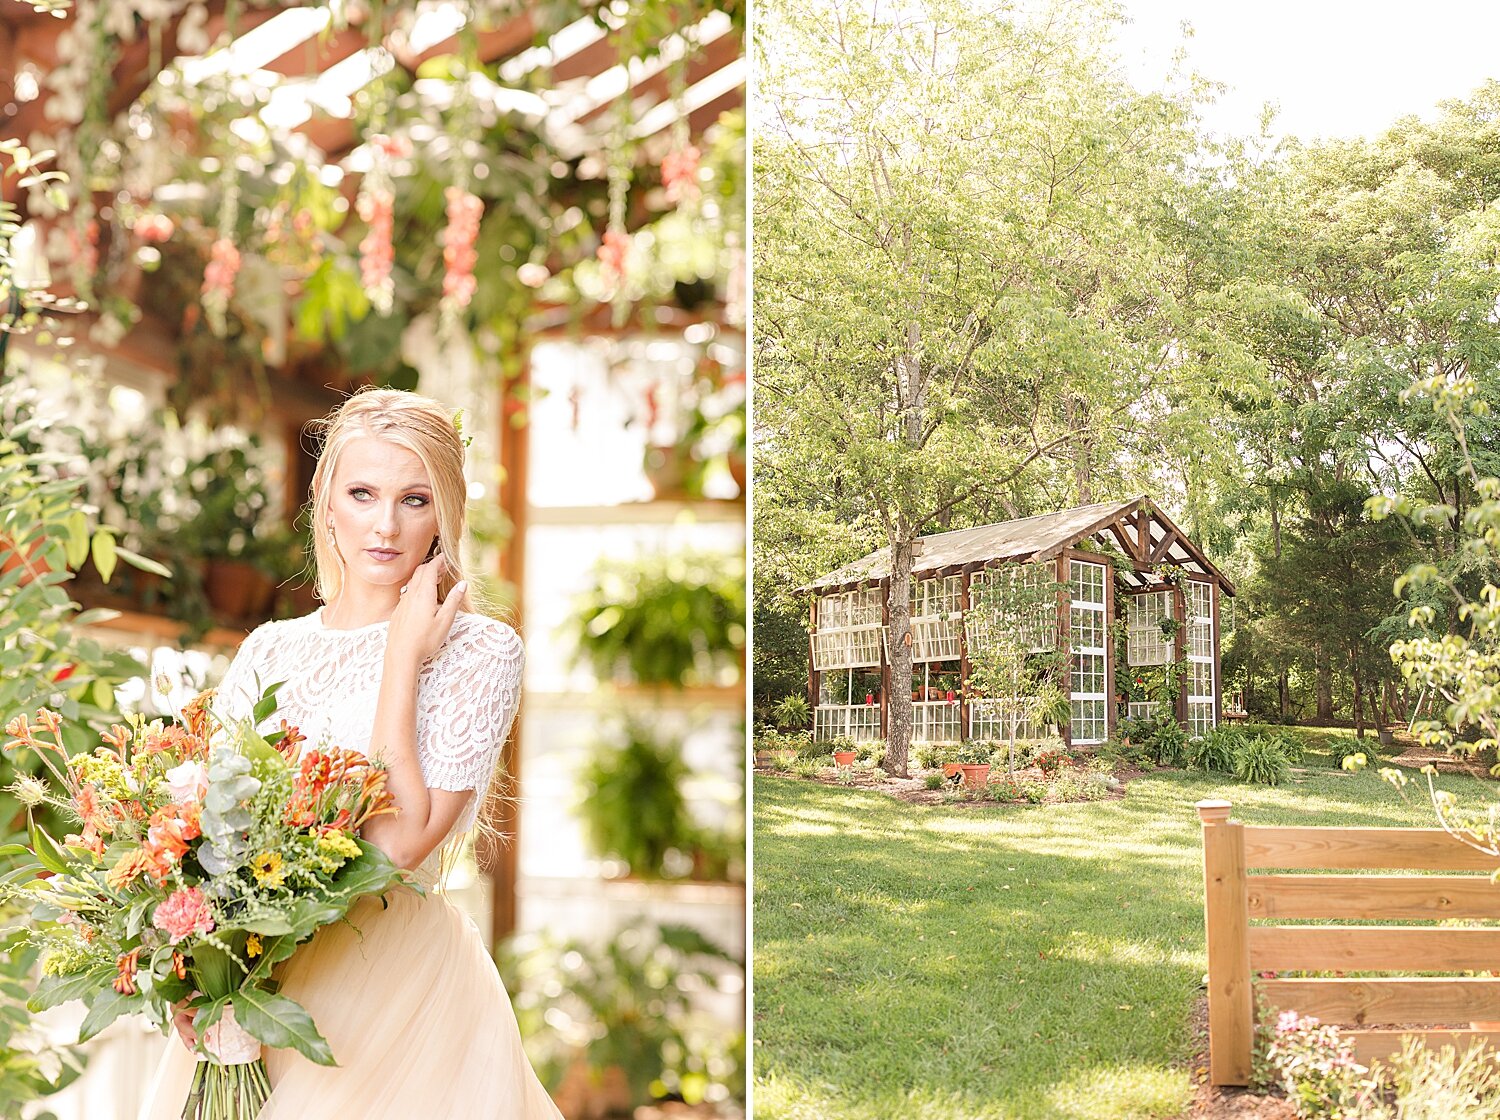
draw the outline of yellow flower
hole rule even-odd
[[[334,830],[318,837],[318,845],[323,851],[332,855],[339,855],[349,858],[356,858],[361,854],[361,850],[357,842],[346,832],[339,830]]]
[[[261,954],[263,946],[260,934],[251,933],[248,938],[246,947],[247,955],[252,958],[257,957]]]
[[[254,877],[260,885],[272,888],[280,887],[285,879],[282,855],[274,852],[263,852],[254,859],[251,866]]]

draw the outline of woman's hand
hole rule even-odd
[[[444,600],[438,600],[439,581],[447,562],[442,553],[417,568],[402,594],[401,599],[391,617],[386,649],[387,662],[394,658],[407,667],[416,668],[437,652],[447,638],[464,598],[467,582],[461,581],[454,586]]]
[[[180,1001],[173,1004],[174,1012],[172,1022],[179,1036],[190,1051],[196,1049],[197,1037],[192,1024],[197,1010],[186,1006],[186,1001]]]

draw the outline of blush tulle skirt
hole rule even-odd
[[[537,1078],[525,1054],[508,995],[472,921],[439,893],[398,889],[387,895],[389,907],[383,910],[378,899],[361,899],[344,922],[324,928],[280,968],[281,991],[305,1007],[333,1050],[338,1067],[321,1067],[291,1050],[268,1049],[264,1055],[272,1093],[258,1120],[410,1120],[417,1117],[448,1117],[466,1120],[561,1120],[561,1116]],[[174,1034],[169,1040],[139,1120],[179,1120],[197,1061]]]

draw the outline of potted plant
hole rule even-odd
[[[284,535],[268,528],[269,500],[264,473],[250,453],[259,445],[254,438],[245,444],[228,445],[210,451],[188,465],[186,476],[189,485],[188,502],[197,512],[180,530],[181,539],[193,543],[203,563],[203,583],[210,605],[218,615],[238,623],[263,618],[275,597],[275,574],[267,571],[267,554],[280,546],[271,539],[273,535],[284,543]]]
[[[627,724],[622,737],[601,739],[581,774],[578,807],[590,847],[600,857],[625,863],[631,878],[658,879],[670,877],[667,866],[675,853],[682,861],[690,860],[697,829],[688,811],[681,787],[688,774],[678,742],[659,740],[638,724]]]
[[[577,643],[577,659],[589,664],[601,680],[679,689],[691,685],[723,684],[730,676],[739,677],[738,663],[745,646],[745,585],[742,559],[732,554],[674,553],[603,562],[595,571],[595,587],[580,598],[570,627]]]
[[[964,745],[959,752],[959,763],[965,787],[972,789],[981,789],[985,787],[991,768],[992,751],[988,744],[971,742]]]
[[[810,718],[810,708],[805,696],[794,693],[786,696],[772,708],[771,713],[779,729],[786,731],[805,728]]]
[[[847,738],[839,738],[831,741],[830,744],[835,764],[841,767],[849,767],[855,762],[857,755],[855,744]]]

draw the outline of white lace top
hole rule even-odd
[[[284,718],[309,740],[303,749],[329,745],[369,753],[389,623],[382,622],[344,631],[323,626],[321,610],[301,618],[263,623],[244,640],[220,684],[214,709],[226,721],[247,717],[266,686],[281,680],[276,709],[259,727],[264,733],[276,730]],[[455,833],[470,829],[517,710],[524,655],[520,639],[508,625],[481,615],[459,612],[446,642],[420,671],[417,704],[417,741],[420,766],[429,789],[478,791],[455,826]]]

